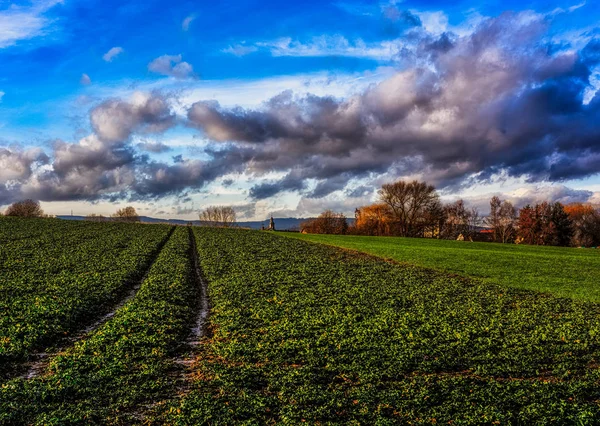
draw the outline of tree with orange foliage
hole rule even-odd
[[[596,246],[600,245],[600,212],[590,204],[576,203],[572,203],[564,207],[565,212],[567,213],[573,224],[573,236],[571,240],[571,245],[578,246]]]
[[[378,236],[384,236],[391,235],[392,216],[392,212],[390,208],[387,204],[379,203],[361,207],[362,208],[357,209],[355,217],[355,223],[353,228],[353,232],[361,235]]]

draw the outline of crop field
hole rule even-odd
[[[70,224],[54,221],[7,222],[0,219],[0,231],[3,278],[0,288],[4,303],[34,304],[36,296],[61,301],[47,312],[7,310],[2,313],[5,324],[19,324],[35,314],[48,319],[47,333],[33,338],[13,327],[2,340],[9,367],[0,381],[0,424],[224,424],[522,424],[596,424],[600,414],[600,304],[514,288],[417,266],[401,265],[370,256],[259,231],[124,224]],[[77,281],[87,268],[121,283]],[[37,272],[20,280],[17,258]],[[41,350],[48,353],[32,375],[26,372]],[[202,322],[207,296],[211,304],[207,323]],[[30,251],[4,248],[28,242]],[[97,254],[99,240],[110,249]],[[40,255],[32,247],[39,239]],[[102,263],[102,255],[114,261]]]
[[[281,233],[286,236],[363,252],[395,261],[478,278],[488,283],[550,293],[562,297],[567,297],[596,302],[600,302],[600,249],[578,249],[572,248],[442,240],[415,238],[325,235],[290,233]]]

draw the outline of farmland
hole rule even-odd
[[[144,228],[140,230],[123,224],[78,224],[59,221],[31,221],[8,218],[2,221],[0,260],[1,264],[0,291],[0,370],[13,369],[12,362],[21,360],[61,337],[67,336],[86,323],[109,309],[135,281],[140,279],[169,232],[169,227]]]
[[[126,234],[119,251],[105,251],[121,269],[121,288],[131,288],[137,280],[140,288],[120,305],[114,303],[127,295],[120,290],[110,302],[96,302],[103,307],[80,309],[87,313],[77,320],[66,321],[55,308],[47,318],[59,318],[53,323],[77,337],[76,341],[58,337],[61,333],[30,340],[32,344],[16,344],[26,340],[26,334],[10,334],[11,362],[15,369],[54,338],[63,343],[53,352],[41,375],[6,377],[0,382],[0,424],[78,424],[380,423],[381,424],[594,423],[600,414],[600,304],[508,287],[419,266],[401,264],[324,245],[317,245],[267,232],[129,224],[68,224],[56,221],[0,222],[3,267],[17,268],[15,250],[5,250],[5,244],[43,241],[53,235],[54,243],[47,243],[47,265],[41,263],[34,277],[45,286],[29,286],[16,272],[0,286],[7,300],[24,306],[33,293],[44,295],[58,275],[69,272],[74,279],[83,274],[76,265],[50,267],[58,259],[68,262],[72,257],[103,274],[93,243]],[[130,245],[137,238],[151,239],[138,263],[116,263],[117,253],[136,250]],[[206,333],[194,336],[204,297],[202,282],[207,282],[211,309]],[[104,281],[56,284],[56,291],[84,286],[75,300],[100,285],[98,292],[104,294]],[[116,312],[96,327],[87,327],[112,307]],[[65,241],[86,251],[77,255]],[[22,314],[12,310],[9,318]]]
[[[443,240],[416,238],[356,236],[323,235],[291,233],[286,233],[281,235],[363,252],[402,263],[406,263],[477,278],[488,283],[550,293],[562,297],[567,297],[596,302],[600,302],[600,249],[578,249],[570,248]]]

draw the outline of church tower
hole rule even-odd
[[[271,217],[268,229],[269,230],[275,231],[275,225],[273,217],[271,215]]]

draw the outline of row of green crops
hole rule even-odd
[[[418,267],[398,266],[378,259],[261,232],[219,229],[196,229],[201,264],[210,286],[212,337],[206,341],[194,369],[195,379],[190,393],[175,399],[153,417],[157,423],[180,424],[286,423],[425,424],[527,424],[594,424],[600,417],[600,309],[599,305],[487,284]]]
[[[18,379],[11,380],[0,387],[0,424],[95,424],[118,423],[129,424],[143,421],[140,416],[165,392],[173,390],[169,374],[173,369],[173,357],[187,334],[195,313],[198,300],[198,289],[192,274],[189,230],[177,228],[152,266],[137,295],[122,308],[106,323],[62,354],[53,359],[45,376],[30,380]]]
[[[165,241],[171,228],[167,226],[150,226],[114,223],[104,224],[47,220],[1,219],[0,230],[3,234],[16,235],[14,229],[21,230],[29,238],[16,238],[0,243],[0,375],[14,369],[15,364],[25,359],[32,353],[56,342],[58,338],[69,336],[109,309],[135,282],[140,280]]]
[[[57,219],[26,219],[15,217],[4,217],[0,216],[0,244],[13,241],[48,236],[47,232],[49,228],[53,230],[53,235],[62,235],[73,232],[77,232],[80,227],[85,227],[90,223],[82,221],[69,221]]]

